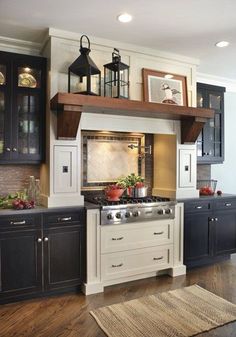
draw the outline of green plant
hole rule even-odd
[[[118,179],[117,184],[124,187],[125,188],[132,187],[136,185],[138,183],[142,183],[144,182],[144,178],[140,176],[133,173],[131,173],[131,174],[125,177],[120,177],[122,178]]]

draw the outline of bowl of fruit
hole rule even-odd
[[[104,190],[106,198],[109,201],[119,201],[121,197],[125,190],[122,185],[116,184],[111,184],[113,185],[108,185]]]
[[[216,187],[217,183],[217,180],[210,179],[212,180],[198,180],[197,183],[197,187],[199,190],[199,194],[202,196],[210,196],[215,194]]]

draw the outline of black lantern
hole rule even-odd
[[[101,95],[101,72],[92,60],[89,55],[90,51],[90,40],[86,35],[82,35],[80,39],[80,51],[81,55],[69,66],[68,73],[68,91],[70,94],[71,90],[76,93],[88,95]],[[82,42],[83,38],[86,38],[88,42],[88,47],[83,47]]]
[[[129,66],[121,62],[121,57],[118,49],[114,48],[114,50],[112,54],[112,62],[104,65],[104,96],[116,98],[124,98],[128,99],[129,97]]]

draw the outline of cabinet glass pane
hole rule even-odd
[[[198,92],[197,95],[197,107],[198,107],[202,108],[203,106],[203,97],[202,93]]]
[[[37,95],[31,95],[19,94],[17,98],[18,110],[18,132],[19,136],[18,143],[18,152],[22,154],[38,154],[39,152],[39,103]]]
[[[221,108],[221,96],[216,94],[209,94],[209,107],[213,109],[220,110]]]
[[[197,156],[202,156],[203,154],[203,143],[200,141],[198,141],[197,144]]]
[[[215,157],[220,157],[221,155],[221,143],[215,143],[214,146],[214,151],[215,153],[214,152]]]
[[[41,84],[41,71],[39,70],[27,67],[19,67],[18,70],[18,86],[21,87],[36,88],[40,88]]]
[[[0,154],[2,154],[4,150],[4,134],[5,116],[5,100],[4,93],[0,92]]]
[[[5,65],[1,65],[0,63],[0,85],[5,85],[6,83],[6,67]]]

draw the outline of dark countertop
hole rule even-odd
[[[74,206],[56,207],[51,207],[49,208],[41,206],[38,206],[32,209],[17,210],[13,209],[0,209],[0,216],[9,216],[13,215],[15,216],[27,214],[38,214],[54,212],[64,212],[75,211],[76,208],[80,209],[84,207],[85,206]]]
[[[216,194],[209,196],[202,196],[191,198],[179,199],[176,201],[181,202],[196,201],[207,200],[211,201],[214,200],[218,200],[226,198],[236,198],[236,195],[232,194],[223,193],[221,196],[219,196]]]
[[[100,209],[100,205],[92,203],[85,201],[84,206],[86,209]]]

